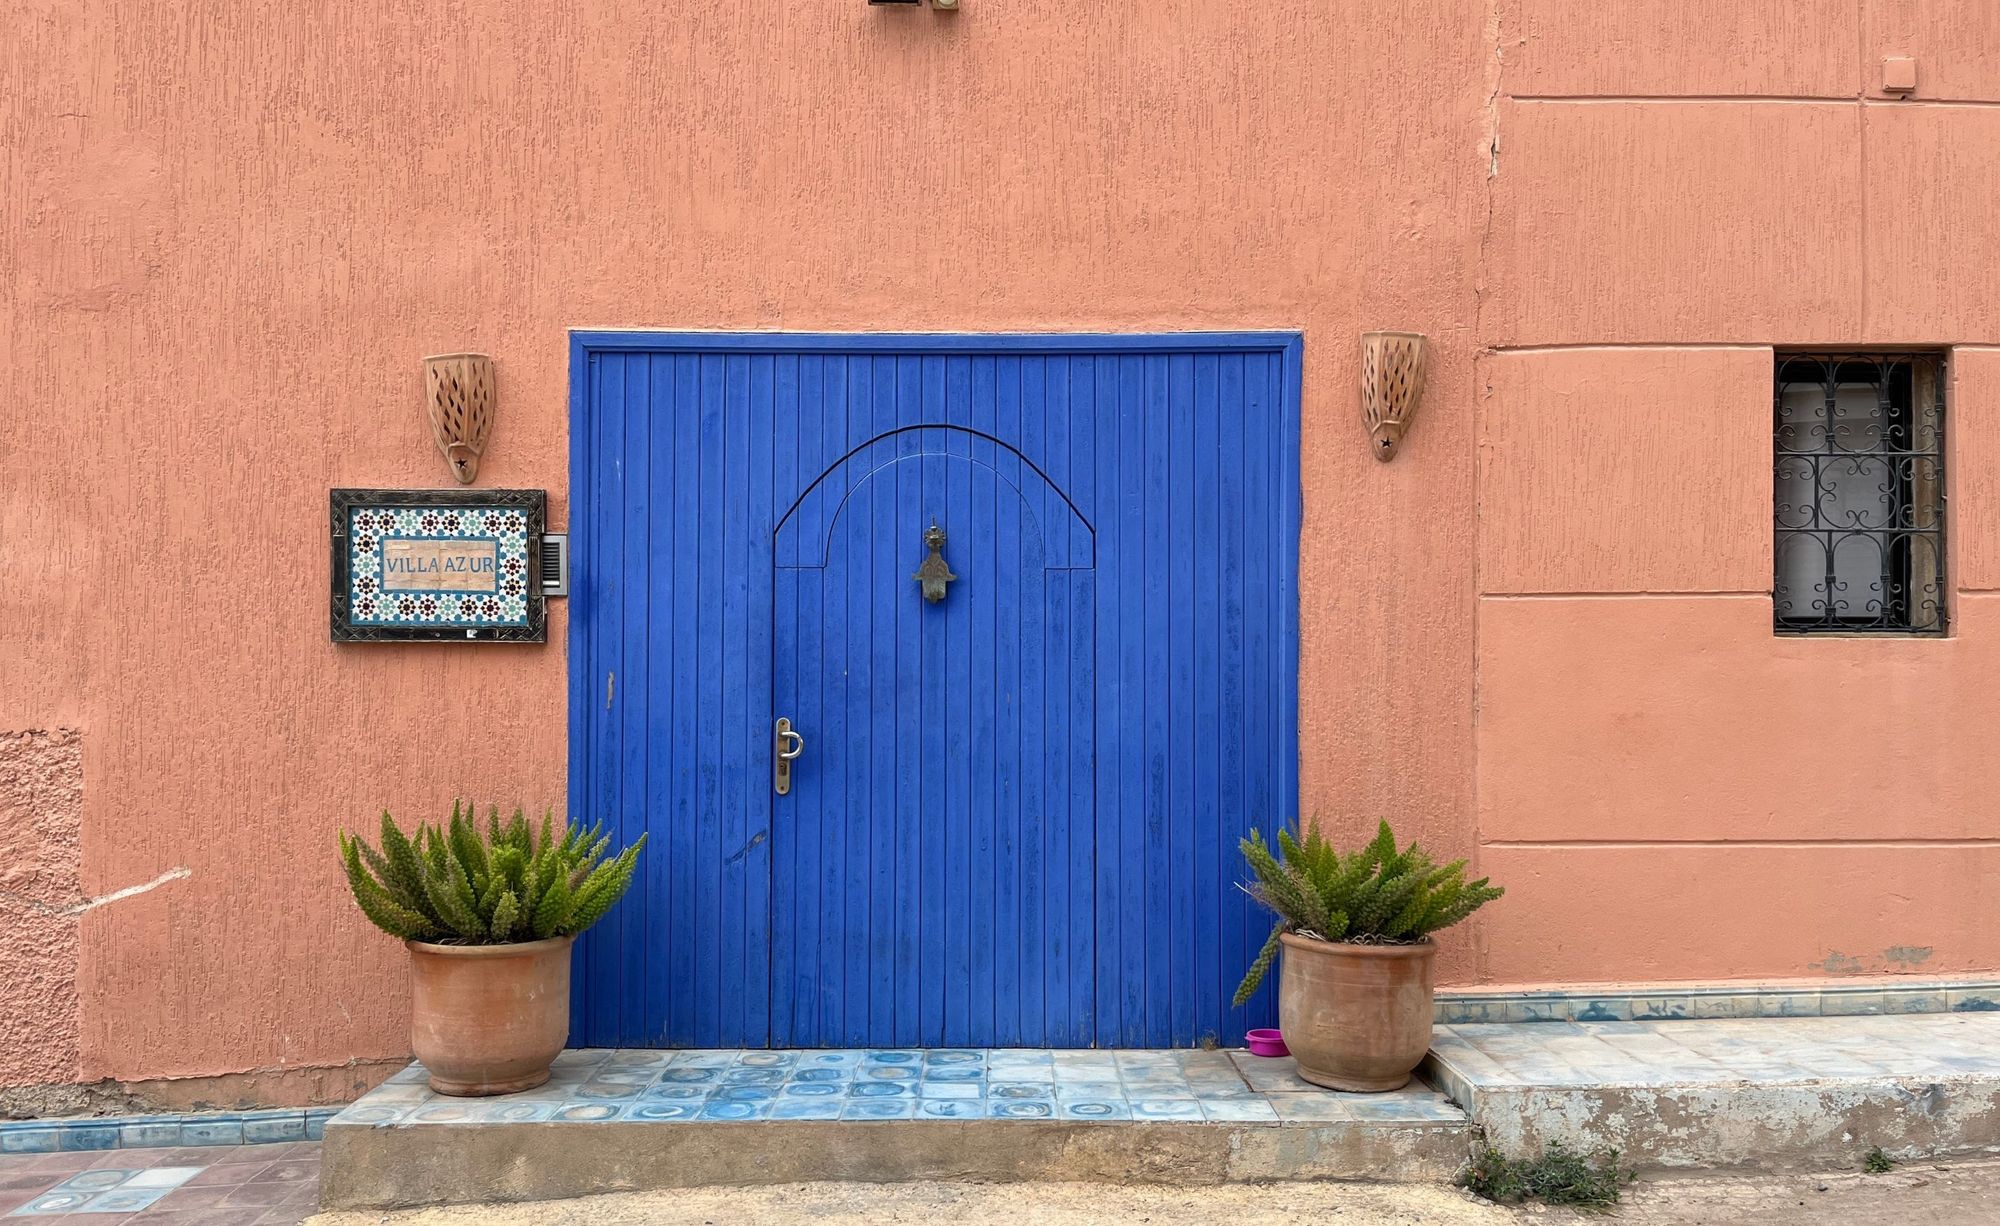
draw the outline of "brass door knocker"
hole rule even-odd
[[[923,597],[928,603],[942,602],[946,594],[946,585],[958,577],[950,570],[941,553],[947,538],[945,533],[934,521],[923,535],[923,541],[930,552],[913,576],[920,584]]]

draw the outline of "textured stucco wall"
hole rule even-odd
[[[563,609],[546,647],[333,648],[325,637],[326,487],[445,483],[421,417],[420,355],[476,347],[499,361],[501,409],[479,484],[548,487],[554,524],[566,520],[566,328],[585,326],[844,329],[1305,329],[1304,810],[1360,831],[1382,813],[1443,849],[1471,847],[1473,277],[1485,214],[1491,13],[1471,0],[1346,7],[1337,17],[1316,3],[1102,6],[1035,0],[970,0],[956,16],[830,0],[781,5],[427,3],[181,4],[155,0],[0,0],[0,380],[0,728],[73,722],[92,746],[82,832],[84,889],[103,893],[185,866],[188,879],[89,912],[80,934],[81,1077],[193,1076],[344,1062],[407,1050],[400,950],[364,930],[341,892],[331,833],[381,809],[437,813],[457,793],[560,804],[564,785]],[[1441,340],[1429,407],[1394,466],[1370,459],[1355,408],[1356,333],[1367,327],[1423,329]],[[1450,945],[1449,974],[1475,976],[1471,937]]]
[[[1602,696],[1564,705],[1547,692],[1581,652],[1614,684],[1680,686],[1673,645],[1727,652],[1755,677],[1804,675],[1749,732],[1772,750],[1826,697],[1938,728],[1976,709],[1935,676],[1988,651],[1969,612],[1950,656],[1834,647],[1802,661],[1777,651],[1753,610],[1766,551],[1760,442],[1765,345],[1801,342],[2000,342],[1992,284],[2000,111],[1952,103],[2000,98],[2000,33],[1976,0],[1307,3],[968,1],[957,15],[836,0],[779,5],[424,3],[179,4],[163,0],[0,0],[0,502],[0,729],[80,728],[89,752],[80,821],[80,897],[186,875],[81,914],[74,977],[77,1078],[260,1076],[393,1056],[407,1049],[400,950],[365,930],[341,893],[331,834],[380,810],[439,813],[458,793],[560,805],[564,784],[563,606],[545,647],[334,648],[325,638],[326,487],[445,483],[420,415],[420,355],[472,347],[498,357],[502,408],[479,483],[548,487],[554,525],[566,520],[566,328],[590,326],[932,330],[1294,328],[1305,330],[1302,811],[1351,833],[1386,815],[1441,851],[1473,855],[1513,892],[1444,945],[1448,981],[1793,974],[1812,927],[1767,944],[1738,938],[1802,907],[1846,906],[1843,948],[1936,938],[1940,967],[2000,967],[1994,926],[1935,931],[1891,905],[1977,816],[1969,807],[1814,828],[1836,797],[1828,778],[1766,786],[1717,766],[1663,792],[1641,789],[1667,735],[1623,736],[1633,713]],[[1428,331],[1437,354],[1423,414],[1394,464],[1369,459],[1355,414],[1355,334],[1369,327]],[[1729,796],[1790,806],[1814,843],[1773,842],[1768,876],[1730,875]],[[2000,516],[1961,484],[1952,546],[1991,584]],[[1666,874],[1701,927],[1644,915],[1580,936]],[[1920,57],[1921,100],[1890,104],[1871,90],[1877,47]],[[1758,682],[1723,681],[1686,699],[1687,719],[1744,701]],[[1971,804],[1969,762],[1927,766],[1950,805]],[[1981,418],[1961,363],[1954,422]],[[1619,657],[1614,633],[1660,649]]]
[[[1501,141],[1481,357],[1477,763],[1480,860],[1511,892],[1488,916],[1483,975],[1516,982],[1986,973],[2000,965],[2000,846],[1994,842],[1994,696],[2000,689],[2000,611],[1994,602],[2000,499],[1994,488],[2000,311],[1990,288],[2000,257],[1991,200],[2000,178],[2000,21],[1993,6],[1944,0],[1645,1],[1611,6],[1517,0],[1502,27]],[[1772,345],[1949,347],[1947,552],[1953,632],[1949,640],[1778,638],[1772,633]],[[1890,53],[1917,58],[1919,91],[1907,102],[1881,95],[1881,59]]]
[[[0,1035],[0,1086],[68,1083],[76,1079],[78,1066],[77,940],[83,767],[81,738],[75,729],[0,734],[0,968]]]

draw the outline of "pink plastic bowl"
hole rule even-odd
[[[1246,1032],[1246,1042],[1249,1053],[1262,1057],[1283,1057],[1290,1054],[1279,1029],[1251,1029]]]

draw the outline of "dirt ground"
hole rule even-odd
[[[1781,1226],[1918,1223],[1924,1226],[1987,1226],[2000,1221],[2000,1162],[1945,1165],[1913,1164],[1883,1175],[1683,1176],[1642,1180],[1627,1191],[1626,1202],[1611,1219],[1569,1211],[1494,1207],[1454,1188],[1419,1185],[1313,1184],[1171,1188],[1057,1184],[982,1185],[929,1183],[882,1185],[831,1183],[620,1194],[522,1205],[487,1205],[381,1213],[321,1214],[307,1226],[734,1226],[738,1224],[795,1223],[821,1226],[941,1226],[945,1223],[992,1223],[1007,1226],[1118,1226],[1147,1223],[1163,1226],[1323,1226],[1327,1221],[1421,1226],[1513,1226],[1520,1223],[1617,1222],[1640,1226],[1751,1222]]]

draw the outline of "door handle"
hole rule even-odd
[[[776,720],[774,740],[774,789],[777,795],[787,795],[791,789],[792,761],[802,754],[804,747],[804,737],[793,729],[789,718],[781,717]]]

